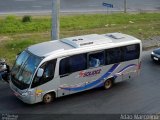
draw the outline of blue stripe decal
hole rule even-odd
[[[138,66],[135,64],[131,64],[125,67],[121,70],[117,73],[120,73],[125,70],[129,68],[129,67]],[[114,75],[115,80],[118,76],[116,75]]]
[[[100,83],[105,79],[103,78],[107,78],[119,65],[120,64],[115,64],[107,71],[109,72],[107,72],[101,77],[93,82],[83,86],[71,88],[62,88],[61,86],[61,89],[73,91],[80,91],[91,88],[92,87]]]
[[[126,69],[128,69],[130,67],[136,66],[136,64],[131,64],[125,67],[121,70],[117,73],[119,73],[125,70]]]

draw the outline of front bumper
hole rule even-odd
[[[24,92],[20,92],[20,90],[10,81],[9,85],[10,83],[10,87],[13,92],[15,96],[25,103],[30,104],[34,104],[35,102],[35,97],[30,95],[23,95]]]

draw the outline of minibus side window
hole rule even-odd
[[[61,76],[75,72],[83,70],[87,68],[87,61],[86,56],[88,55],[84,54],[78,54],[80,55],[75,55],[62,59],[60,62],[59,75]]]
[[[43,68],[44,70],[43,76],[39,78],[39,77],[36,76],[32,84],[32,87],[37,87],[35,86],[41,85],[53,79],[54,77],[56,62],[56,60],[52,60],[50,61],[49,61],[43,64],[40,68]]]
[[[118,63],[123,61],[121,53],[121,48],[117,47],[119,48],[115,48],[107,49],[105,53],[106,63],[105,62],[106,65],[111,64]]]
[[[127,61],[137,59],[139,58],[140,51],[140,47],[139,44],[133,44],[135,45],[130,45],[123,47],[123,53],[124,61]]]
[[[69,67],[69,58],[65,58],[60,61],[59,75],[64,75],[69,73],[70,72]]]
[[[88,63],[89,68],[92,67],[98,67],[102,65],[104,65],[104,51],[100,52],[98,52],[89,54],[88,59],[89,62]]]

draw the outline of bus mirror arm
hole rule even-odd
[[[44,73],[44,69],[40,68],[39,68],[37,73],[37,77],[42,77],[43,73]]]

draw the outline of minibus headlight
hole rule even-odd
[[[31,91],[27,91],[29,92],[22,93],[22,96],[33,96],[33,93]]]
[[[153,55],[154,53],[155,52],[150,53]]]
[[[26,93],[22,93],[22,96],[28,96],[28,92],[24,92]]]

